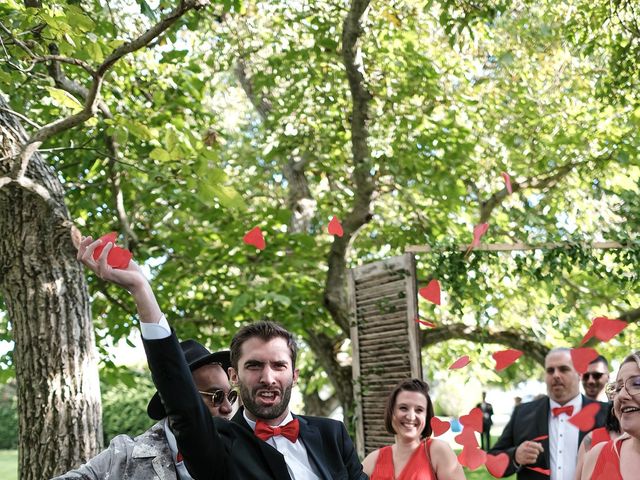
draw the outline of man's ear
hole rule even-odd
[[[299,376],[299,369],[296,368],[293,373],[293,383],[296,384]]]
[[[233,367],[229,367],[228,370],[228,375],[231,383],[233,387],[237,386],[238,382],[238,375],[236,371]]]

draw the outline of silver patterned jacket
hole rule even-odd
[[[56,477],[51,480],[149,480],[177,480],[177,475],[171,452],[164,429],[164,420],[161,420],[152,427],[134,439],[126,435],[119,435],[111,441],[108,448],[77,469]]]

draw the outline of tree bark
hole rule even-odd
[[[64,203],[63,188],[53,171],[36,152],[27,166],[26,176],[42,188],[28,190],[18,183],[7,184],[0,191],[0,290],[6,305],[14,339],[14,359],[18,391],[19,435],[19,479],[24,480],[40,480],[60,474],[77,466],[100,451],[102,444],[101,406],[96,355],[87,286],[81,266],[77,260],[72,234],[79,234],[74,228]],[[10,159],[0,162],[0,175],[7,175],[28,138],[17,117],[5,110],[0,110],[0,157]],[[0,94],[0,107],[8,107]]]

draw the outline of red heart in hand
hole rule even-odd
[[[483,424],[482,426],[483,415],[481,409],[477,407],[470,410],[469,415],[462,415],[459,420],[462,426],[468,427],[480,433],[483,431]]]
[[[455,361],[449,368],[450,370],[458,369],[462,368],[470,363],[470,359],[469,356],[465,355]]]
[[[622,320],[616,319],[609,319],[605,317],[598,317],[593,320],[593,322],[591,326],[581,342],[580,345],[585,344],[590,338],[595,337],[603,342],[607,342],[627,327],[628,323]]]
[[[584,348],[573,348],[570,353],[575,370],[581,375],[587,371],[589,363],[596,359],[599,354],[595,349],[586,347]]]
[[[461,433],[454,437],[455,442],[461,445],[465,448],[470,447],[478,447],[478,442],[474,430],[471,428],[464,428]]]
[[[262,250],[266,247],[266,243],[262,232],[259,227],[255,227],[249,231],[243,238],[244,243],[255,247]]]
[[[569,422],[576,426],[580,430],[586,432],[592,430],[595,424],[596,420],[595,418],[600,410],[600,403],[590,403],[582,408],[581,410],[570,418],[569,417]]]
[[[501,453],[497,455],[487,454],[485,466],[491,475],[497,478],[502,478],[508,466],[509,462],[509,456],[505,453]]]
[[[439,282],[435,279],[433,279],[424,287],[419,290],[419,295],[431,302],[437,305],[441,305],[441,291]]]
[[[102,242],[96,248],[93,253],[93,259],[97,261],[105,247],[109,243],[113,243],[115,247],[115,243],[117,236],[117,232],[112,232],[102,236],[99,240]]]
[[[540,473],[544,475],[550,476],[550,469],[546,469],[539,467],[526,467],[529,469],[536,472]]]
[[[434,436],[436,437],[441,435],[448,431],[451,425],[449,421],[443,421],[435,416],[431,418],[430,423]]]
[[[515,349],[508,349],[493,353],[492,356],[496,363],[495,371],[500,371],[506,368],[515,362],[519,358],[523,355],[522,351]]]
[[[115,241],[117,236],[117,232],[112,232],[100,238],[101,244],[94,250],[93,255],[94,260],[98,260],[108,242],[113,244],[113,245],[107,257],[107,264],[116,269],[125,269],[127,268],[132,257],[132,253],[128,250],[115,245]]]
[[[460,464],[470,469],[470,470],[474,470],[478,468],[486,462],[487,455],[484,451],[477,447],[465,447],[462,451],[458,456],[458,460]]]
[[[328,228],[328,230],[329,234],[333,235],[337,235],[338,237],[342,237],[344,233],[341,224],[339,220],[336,216],[333,216],[333,217],[329,223]]]

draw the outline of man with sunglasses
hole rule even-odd
[[[592,400],[607,401],[607,397],[604,391],[606,385],[609,380],[609,375],[608,362],[604,356],[600,355],[588,365],[587,370],[582,376],[582,384],[586,397]]]
[[[154,426],[135,438],[120,434],[112,440],[108,448],[77,469],[58,477],[52,480],[69,480],[73,479],[100,480],[129,478],[139,480],[159,478],[166,480],[193,480],[186,468],[181,454],[178,450],[177,441],[159,394],[155,392],[147,407],[149,417],[158,421]],[[231,418],[234,403],[238,396],[236,391],[230,389],[228,370],[231,364],[229,350],[212,353],[205,347],[194,340],[187,340],[179,343],[195,385],[210,415],[227,420]]]

